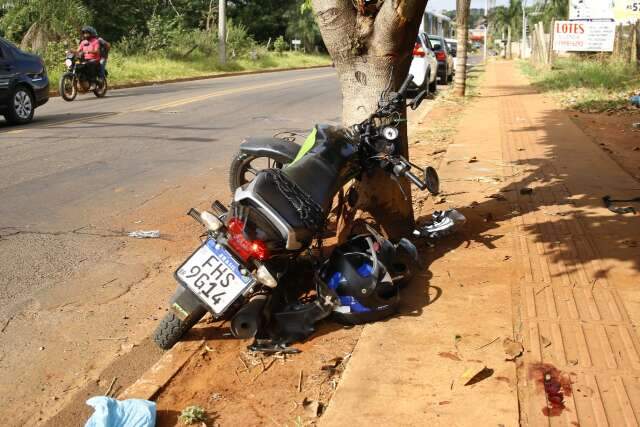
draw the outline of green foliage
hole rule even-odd
[[[9,3],[5,3],[6,12],[0,19],[0,26],[6,37],[15,41],[20,41],[23,47],[30,47],[34,50],[39,51],[46,49],[46,44],[51,41],[58,41],[76,34],[83,25],[91,22],[91,12],[81,0],[14,0]]]
[[[275,40],[274,45],[274,49],[278,54],[282,54],[288,47],[288,45],[283,36],[280,36]]]
[[[182,423],[189,425],[197,423],[202,423],[206,421],[207,417],[204,409],[199,406],[189,406],[182,411],[179,418]]]
[[[232,20],[229,20],[227,24],[227,49],[230,53],[232,58],[237,56],[243,57],[255,46],[256,42],[248,32],[247,28],[244,24],[235,25]]]
[[[521,39],[522,25],[522,0],[510,0],[509,5],[507,6],[500,6],[493,9],[490,14],[489,21],[493,31],[494,36],[499,39],[506,38],[506,34],[509,28],[511,29],[512,37],[513,40],[517,40]]]
[[[565,105],[578,110],[601,111],[627,104],[629,95],[640,85],[640,75],[632,64],[606,59],[572,57],[558,59],[551,70],[539,69],[527,62],[523,62],[522,67],[523,72],[529,76],[535,86],[540,90],[550,92],[558,96]]]
[[[322,40],[321,35],[313,15],[313,11],[308,4],[308,0],[296,0],[296,6],[288,10],[284,17],[288,24],[286,31],[286,36],[291,39],[301,39],[303,47],[305,51],[309,52],[313,51],[316,46],[322,46]]]
[[[147,23],[147,29],[148,33],[143,41],[144,50],[147,52],[156,52],[173,45],[174,41],[181,36],[182,30],[176,19],[156,14],[151,17]]]

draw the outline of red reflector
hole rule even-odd
[[[435,54],[437,60],[441,61],[445,61],[446,59],[446,53],[443,51],[436,51]]]
[[[244,237],[243,231],[245,225],[243,221],[237,218],[231,218],[227,225],[228,231],[228,243],[237,253],[245,261],[252,257],[262,261],[268,258],[269,254],[266,244],[260,240],[249,240]]]
[[[425,55],[425,53],[420,44],[421,43],[416,43],[413,50],[413,56],[416,57],[424,57]]]

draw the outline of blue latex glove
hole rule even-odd
[[[89,399],[86,403],[94,408],[94,412],[85,425],[85,427],[154,427],[156,419],[156,404],[150,401],[138,399],[132,399],[121,401],[105,396],[97,396]]]

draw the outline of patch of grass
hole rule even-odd
[[[224,65],[220,65],[215,57],[200,55],[194,55],[187,58],[168,58],[160,55],[154,56],[125,56],[114,51],[110,56],[107,68],[109,72],[109,85],[114,85],[144,82],[152,82],[182,78],[197,77],[232,72],[326,65],[331,64],[330,56],[306,54],[295,52],[287,52],[280,54],[270,52],[262,55],[256,60],[245,58],[230,61]],[[52,88],[57,86],[60,77],[63,71],[62,67],[56,67],[49,70]]]
[[[640,73],[633,65],[621,62],[572,57],[572,58],[559,58],[550,70],[536,68],[531,63],[523,61],[520,63],[522,72],[527,75],[535,87],[544,92],[549,92],[557,97],[564,106],[582,111],[597,112],[618,109],[628,105],[630,95],[640,88]]]

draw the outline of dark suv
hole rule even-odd
[[[24,52],[6,40],[0,37],[0,112],[10,124],[22,124],[30,122],[33,118],[35,108],[41,106],[49,100],[49,81],[43,60],[38,56]]]

